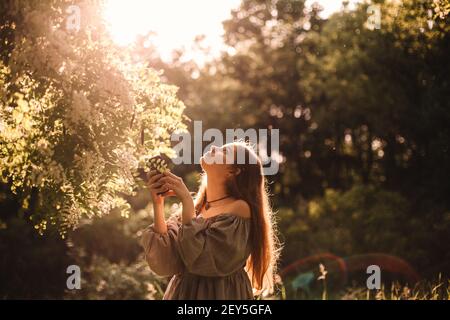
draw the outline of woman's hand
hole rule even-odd
[[[169,171],[170,172],[163,173],[161,178],[158,181],[158,183],[162,183],[162,187],[163,191],[166,190],[171,190],[168,192],[171,192],[178,196],[183,203],[186,201],[192,201],[192,198],[189,191],[184,183],[182,178],[175,175]]]
[[[175,195],[179,197],[182,203],[182,217],[183,223],[189,223],[195,215],[194,203],[189,191],[181,178],[170,172],[163,173],[159,173],[155,171],[151,171],[148,185],[151,191],[152,197],[154,203],[155,215],[159,218],[155,220],[155,226],[158,225],[158,229],[162,234],[168,230],[164,220],[163,210],[164,202],[164,197]],[[165,193],[161,195],[157,194],[161,192]],[[156,221],[160,221],[157,224]]]
[[[160,180],[164,175],[158,172],[153,170],[154,171],[150,171],[149,175],[148,186],[150,190],[152,199],[156,204],[163,204],[164,200],[164,197],[176,195],[174,191],[163,185],[163,184]],[[164,194],[159,194],[157,193],[161,193],[164,192]]]
[[[163,187],[173,191],[180,199],[182,202],[182,220],[184,224],[189,223],[195,216],[195,212],[194,203],[189,191],[181,178],[177,176],[170,172],[168,172],[163,174],[163,177],[158,181],[163,183]]]

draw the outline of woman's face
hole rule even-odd
[[[231,144],[226,144],[221,147],[213,146],[200,158],[200,163],[203,170],[209,175],[221,175],[225,176],[231,169],[234,162],[234,146]]]

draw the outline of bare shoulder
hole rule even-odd
[[[241,200],[236,200],[236,201],[232,203],[231,208],[232,212],[236,214],[238,216],[245,218],[250,218],[251,216],[251,210],[249,204],[244,200],[239,199]]]

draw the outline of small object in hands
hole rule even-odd
[[[206,200],[205,208],[207,211],[210,207],[211,209],[211,203],[212,203],[228,198],[232,197],[230,196],[226,196],[212,201],[208,201]]]
[[[164,173],[169,171],[167,163],[162,156],[156,156],[151,158],[150,158],[148,162],[149,162],[149,166],[151,170],[155,170],[159,172],[160,173]]]
[[[147,184],[149,180],[149,176],[148,175],[150,171],[156,171],[159,173],[164,173],[170,171],[169,164],[171,162],[170,158],[163,154],[161,154],[153,157],[147,160],[144,166],[145,167],[139,167],[138,170],[138,174],[139,178]],[[166,191],[158,193],[158,195],[162,195],[166,193],[166,192],[170,190],[166,190]]]
[[[168,172],[169,170],[168,165],[165,159],[160,155],[159,155],[149,159],[148,164],[149,167],[151,171],[154,170],[162,174]],[[163,195],[169,191],[169,189],[165,190],[165,191],[157,193],[159,195]]]

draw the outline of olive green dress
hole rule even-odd
[[[151,269],[158,275],[172,277],[164,295],[164,299],[187,299],[191,300],[218,299],[222,300],[237,299],[253,299],[253,293],[250,281],[244,267],[251,251],[249,239],[250,229],[250,219],[228,213],[225,213],[208,218],[204,218],[200,215],[194,218],[187,224],[182,224],[175,215],[167,220],[168,233],[162,234],[155,232],[152,225],[142,231],[141,244],[144,248],[146,259]]]

